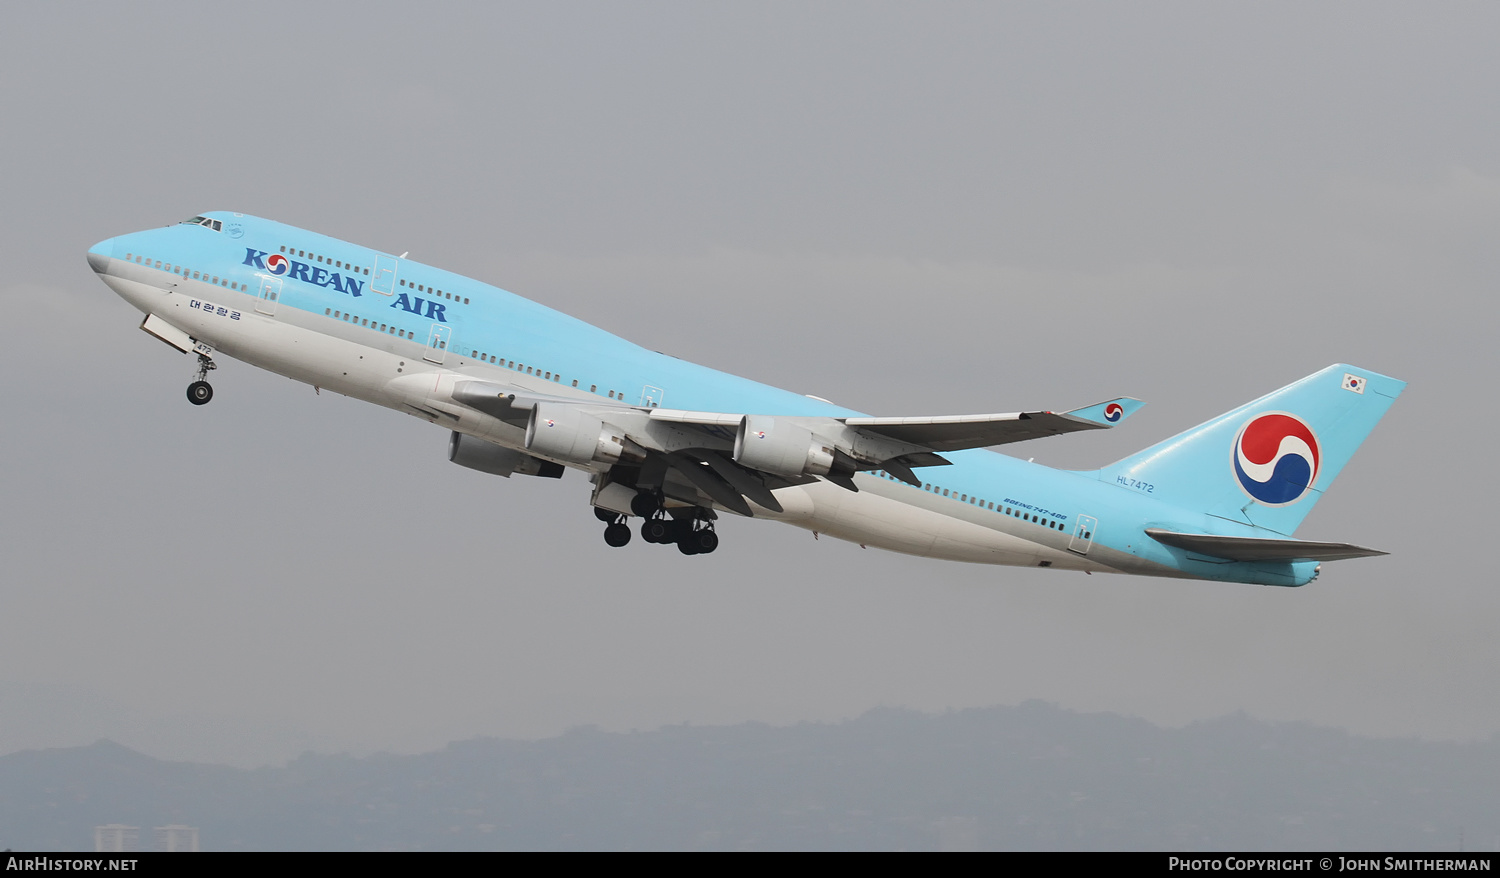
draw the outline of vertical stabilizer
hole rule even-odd
[[[1284,535],[1292,534],[1403,389],[1405,382],[1352,366],[1336,364],[1098,471],[1099,478],[1139,491],[1176,506],[1257,526]]]

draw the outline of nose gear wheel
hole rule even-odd
[[[186,393],[188,399],[192,404],[201,406],[208,403],[213,397],[213,388],[206,380],[207,373],[217,368],[217,364],[208,356],[202,353],[198,353],[198,366],[195,379],[188,387]]]

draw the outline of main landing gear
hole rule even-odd
[[[198,356],[198,368],[195,380],[188,386],[186,394],[188,399],[192,404],[201,406],[208,403],[213,397],[213,387],[205,380],[208,372],[216,369],[218,365],[208,356],[200,352]]]
[[[711,511],[694,507],[684,515],[679,510],[678,517],[670,517],[662,510],[659,496],[641,493],[632,504],[632,511],[643,519],[640,528],[641,538],[647,543],[675,545],[683,555],[710,554],[719,546]],[[612,547],[622,547],[630,542],[632,534],[626,522],[627,516],[595,506],[596,517],[607,524],[604,534],[605,542]]]

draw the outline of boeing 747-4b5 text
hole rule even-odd
[[[1098,471],[1054,470],[989,450],[992,446],[1117,425],[1143,404],[1123,397],[1075,410],[927,417],[875,417],[653,352],[509,292],[406,259],[252,216],[218,212],[100,242],[88,251],[88,263],[110,288],[145,314],[141,329],[198,360],[188,400],[201,406],[214,395],[206,379],[220,353],[305,383],[402,411],[449,429],[449,460],[492,475],[558,478],[569,466],[589,473],[592,505],[611,547],[631,541],[633,515],[645,542],[675,545],[685,556],[714,552],[720,513],[770,518],[860,544],[921,556],[970,562],[1293,586],[1310,583],[1324,561],[1384,554],[1350,544],[1292,539],[1292,534],[1405,386],[1401,381],[1352,366],[1336,364]]]

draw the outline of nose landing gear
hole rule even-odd
[[[205,380],[209,371],[215,370],[217,366],[209,356],[199,351],[198,356],[198,368],[195,380],[188,386],[186,394],[188,399],[192,404],[201,406],[208,403],[213,397],[213,387]]]

